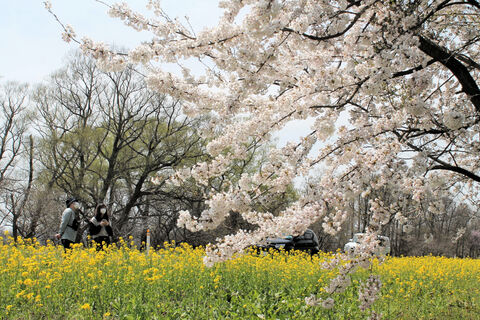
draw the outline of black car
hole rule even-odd
[[[258,252],[264,251],[275,250],[286,250],[284,251],[299,250],[304,251],[310,253],[311,255],[315,254],[319,252],[319,243],[318,238],[315,233],[311,229],[307,229],[303,235],[297,236],[288,236],[281,238],[271,238],[267,239],[266,245],[262,245],[256,246]]]

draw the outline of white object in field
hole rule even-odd
[[[384,236],[377,236],[379,243],[378,247],[376,248],[375,253],[377,255],[385,255],[390,254],[391,249],[390,244],[390,240],[388,237]],[[366,233],[355,233],[352,239],[349,240],[344,246],[344,252],[348,253],[352,253],[355,249],[360,243],[365,234]]]

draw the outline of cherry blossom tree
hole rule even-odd
[[[149,0],[149,16],[134,12],[125,4],[106,4],[112,17],[121,19],[127,26],[152,33],[152,39],[127,52],[116,52],[104,43],[77,37],[72,27],[64,25],[63,39],[77,42],[86,54],[93,56],[104,69],[117,70],[131,64],[141,65],[146,71],[147,82],[152,89],[185,102],[184,112],[189,116],[212,115],[211,132],[220,133],[207,145],[211,160],[177,171],[171,182],[192,178],[202,185],[226,171],[232,163],[244,157],[252,146],[269,142],[273,134],[292,122],[309,119],[313,122],[310,133],[298,141],[269,150],[268,162],[256,172],[244,175],[237,183],[224,184],[224,189],[209,193],[208,208],[198,217],[183,211],[178,223],[192,230],[204,230],[217,227],[233,210],[259,228],[251,232],[240,231],[207,248],[206,264],[231,257],[234,253],[271,235],[302,233],[312,222],[321,221],[325,232],[335,233],[348,217],[346,205],[354,196],[365,196],[387,185],[393,185],[419,204],[425,196],[452,190],[460,194],[459,200],[475,205],[480,180],[479,137],[480,96],[479,79],[480,3],[475,0],[396,0],[390,1],[368,0],[224,0],[219,2],[224,12],[216,27],[196,33],[163,11],[158,0]],[[344,287],[349,271],[359,264],[366,264],[377,234],[392,215],[399,219],[409,219],[398,214],[401,203],[383,204],[379,199],[370,199],[369,206],[372,216],[363,248],[351,262],[343,265],[339,278],[333,281],[327,292],[335,292]],[[306,175],[320,171],[318,183],[307,185],[305,193],[279,215],[253,210],[258,203],[266,202],[273,194],[282,192],[297,177]],[[201,74],[189,70],[185,63],[190,59],[198,59],[205,68]],[[181,68],[181,73],[168,72],[161,63],[177,63]],[[374,276],[364,288],[379,287]],[[375,172],[376,180],[365,179]],[[320,151],[311,151],[315,145]]]

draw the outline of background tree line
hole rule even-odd
[[[191,120],[181,112],[181,102],[148,90],[142,74],[132,69],[111,73],[98,70],[94,62],[79,54],[72,54],[63,68],[52,74],[47,83],[32,88],[14,83],[3,84],[1,95],[2,121],[0,129],[0,156],[1,222],[12,229],[14,236],[35,237],[43,241],[52,238],[58,227],[65,198],[71,195],[81,199],[85,210],[85,219],[90,218],[96,205],[102,202],[107,205],[112,217],[115,237],[133,236],[138,241],[143,240],[147,228],[151,230],[155,246],[171,240],[199,245],[214,241],[218,237],[243,229],[247,230],[253,228],[234,212],[216,231],[193,233],[176,226],[178,211],[189,210],[199,216],[205,208],[205,196],[210,188],[218,191],[225,187],[225,181],[240,179],[242,173],[262,165],[262,150],[251,144],[249,158],[239,163],[222,177],[201,186],[190,183],[176,186],[166,181],[173,169],[189,165],[206,156],[203,130],[212,130],[207,117]],[[319,236],[322,250],[337,250],[356,232],[363,232],[371,219],[369,208],[371,199],[379,199],[385,204],[392,203],[392,218],[381,232],[391,238],[393,255],[418,255],[431,253],[464,256],[478,256],[480,248],[480,225],[477,214],[464,205],[459,205],[453,195],[436,199],[437,207],[418,207],[409,194],[393,186],[365,194],[350,203],[352,218],[345,222],[340,233],[334,237],[325,234],[319,222],[311,227]],[[279,212],[295,199],[298,192],[308,192],[308,181],[304,190],[294,190],[292,185],[288,191],[269,200],[257,211]],[[79,236],[86,235],[84,223]]]
[[[210,181],[207,186],[200,187],[192,183],[175,186],[166,181],[174,169],[182,167],[207,156],[204,149],[206,142],[202,135],[202,130],[209,130],[207,118],[192,120],[181,113],[181,102],[148,90],[142,74],[132,69],[112,73],[100,71],[92,60],[77,53],[70,56],[66,65],[51,76],[46,84],[31,88],[12,83],[3,87],[2,106],[5,115],[1,155],[0,177],[2,192],[1,223],[11,227],[14,236],[36,237],[42,241],[52,238],[58,227],[65,200],[69,196],[79,197],[84,205],[85,220],[91,218],[97,203],[106,203],[112,216],[115,238],[130,236],[142,241],[147,229],[151,229],[153,245],[161,245],[165,241],[187,241],[195,245],[205,244],[240,227],[250,227],[233,214],[229,221],[213,233],[192,233],[176,226],[178,211],[187,209],[199,213],[205,208],[204,195],[211,188],[222,189],[224,179]],[[261,156],[253,145],[249,159],[240,163],[227,175],[240,177],[242,172],[258,164]],[[87,234],[85,222],[79,232],[79,239]],[[286,201],[278,198],[277,205]]]
[[[372,214],[370,210],[372,200],[381,201],[385,206],[390,208],[390,220],[382,229],[380,233],[391,238],[391,254],[397,256],[402,255],[406,256],[411,255],[420,256],[429,254],[464,257],[480,257],[480,221],[478,213],[472,209],[468,204],[471,199],[461,199],[461,192],[454,193],[450,190],[439,190],[442,192],[425,194],[423,201],[417,202],[412,199],[412,193],[407,190],[402,190],[392,182],[379,190],[370,190],[367,186],[379,176],[373,174],[366,179],[364,192],[349,203],[349,219],[343,223],[341,230],[335,237],[321,232],[321,223],[317,223],[314,228],[319,233],[319,237],[322,241],[323,250],[332,251],[342,247],[356,232],[365,232],[372,218]]]

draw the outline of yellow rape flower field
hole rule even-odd
[[[480,259],[456,259],[429,256],[423,257],[388,258],[384,264],[374,264],[373,270],[359,270],[352,277],[352,285],[346,292],[334,294],[335,306],[330,310],[306,305],[305,298],[314,293],[319,297],[328,298],[323,288],[337,273],[320,268],[321,263],[332,258],[332,254],[324,253],[311,257],[302,253],[293,254],[279,253],[264,255],[247,254],[235,259],[207,269],[202,262],[204,252],[202,248],[168,245],[163,249],[150,252],[148,256],[124,242],[103,252],[78,247],[66,255],[62,248],[53,244],[45,246],[22,240],[15,245],[10,240],[5,243],[0,242],[0,319],[366,319],[369,313],[360,311],[357,291],[360,280],[365,279],[373,272],[380,275],[383,283],[380,299],[373,305],[373,310],[382,314],[384,319],[480,319]]]

